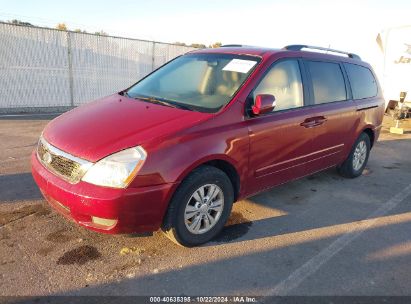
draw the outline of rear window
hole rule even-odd
[[[378,90],[376,80],[371,72],[368,68],[353,64],[344,64],[348,74],[349,79],[351,86],[353,97],[355,99],[360,99],[374,97],[377,95]]]
[[[314,103],[319,104],[346,100],[347,98],[344,77],[341,70],[340,65],[335,63],[327,62],[307,61],[308,67],[311,76],[314,94]]]

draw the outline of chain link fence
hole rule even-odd
[[[52,29],[0,23],[0,113],[55,111],[65,110],[113,93],[128,87],[147,74],[177,56],[194,49],[190,47],[157,42],[63,31]]]

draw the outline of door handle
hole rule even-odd
[[[318,124],[319,125],[320,125],[327,121],[328,120],[324,117],[322,116],[318,118],[317,117],[316,121]]]
[[[305,119],[301,124],[300,122],[300,126],[302,126],[306,128],[310,128],[321,125],[328,120],[323,116],[318,116],[320,117],[313,117]]]
[[[316,126],[316,122],[313,120],[311,120],[309,121],[306,120],[299,125],[302,126],[306,128],[310,128]]]

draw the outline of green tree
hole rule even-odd
[[[14,19],[10,21],[7,22],[18,25],[32,26],[34,25],[28,22],[21,21],[16,19]]]
[[[102,30],[101,30],[98,32],[93,33],[96,35],[103,36],[107,36],[108,34],[108,33]]]

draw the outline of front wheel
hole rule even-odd
[[[367,163],[369,157],[371,145],[369,136],[365,133],[362,133],[357,140],[353,146],[351,151],[347,159],[338,168],[339,173],[344,177],[353,178],[357,177],[361,175]]]
[[[182,183],[176,191],[173,197],[166,215],[162,229],[171,240],[181,245],[189,247],[202,244],[210,240],[218,234],[223,228],[230,214],[234,198],[233,188],[230,180],[224,172],[214,167],[208,166],[202,166],[192,172]]]

